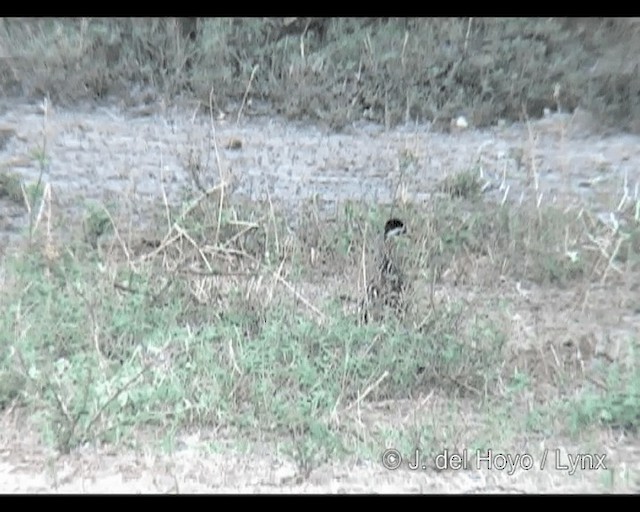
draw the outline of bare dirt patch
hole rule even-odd
[[[135,449],[100,447],[83,447],[65,456],[43,446],[34,432],[26,432],[16,422],[16,414],[3,414],[0,444],[0,492],[9,493],[541,493],[566,493],[637,492],[639,488],[640,448],[636,442],[611,435],[600,435],[596,443],[579,446],[562,439],[523,443],[520,450],[442,448],[434,453],[396,452],[404,458],[397,469],[387,469],[383,463],[385,451],[394,447],[381,447],[379,457],[366,460],[351,458],[341,462],[324,464],[314,471],[308,479],[299,479],[294,466],[286,456],[270,447],[255,445],[239,450],[236,442],[228,442],[211,432],[199,431],[178,436],[178,449],[170,452],[159,449],[151,437],[136,439],[142,448]],[[366,414],[388,422],[406,421],[406,415],[418,413],[426,417],[430,414],[428,401],[381,404]],[[442,469],[455,453],[465,457],[463,469]],[[393,460],[386,452],[386,461]]]

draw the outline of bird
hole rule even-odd
[[[407,233],[407,228],[403,221],[397,218],[390,218],[385,222],[382,246],[378,258],[378,263],[375,274],[367,285],[366,294],[361,303],[362,322],[368,323],[374,309],[390,308],[397,314],[401,314],[403,307],[403,296],[405,288],[405,279],[401,266],[397,260],[395,248],[398,238]]]

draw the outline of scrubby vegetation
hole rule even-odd
[[[637,196],[609,197],[617,222],[609,225],[588,209],[529,200],[516,204],[487,201],[475,169],[450,175],[436,186],[438,196],[428,205],[396,204],[394,214],[410,221],[404,262],[411,282],[405,314],[361,324],[356,306],[363,292],[364,263],[387,216],[387,207],[356,202],[336,205],[336,216],[327,221],[313,204],[301,205],[301,224],[293,232],[276,203],[247,203],[228,196],[224,179],[210,188],[196,179],[182,206],[158,203],[159,227],[141,235],[114,205],[88,204],[81,222],[56,216],[47,182],[23,183],[18,173],[0,173],[0,196],[24,205],[30,219],[22,240],[3,259],[0,304],[0,409],[24,408],[49,441],[65,453],[88,442],[132,443],[138,430],[152,428],[169,438],[185,427],[210,428],[233,440],[283,442],[303,479],[326,460],[351,455],[378,457],[383,446],[440,451],[443,446],[516,447],[529,440],[596,435],[604,428],[632,434],[640,423],[638,336],[630,332],[623,349],[611,356],[592,332],[550,325],[563,315],[584,322],[592,301],[631,305],[640,262],[640,203]],[[391,125],[409,120],[431,121],[443,129],[461,112],[477,126],[540,116],[544,110],[586,109],[621,129],[638,129],[640,84],[636,71],[640,37],[635,19],[324,19],[81,19],[5,19],[0,22],[0,87],[5,95],[49,96],[57,102],[125,100],[125,104],[196,97],[213,117],[223,110],[238,116],[260,110],[324,122],[336,128],[363,118]],[[391,404],[409,411],[401,416],[384,414]],[[616,316],[609,305],[592,311]]]
[[[238,111],[252,101],[266,102],[271,111],[323,121],[337,128],[362,117],[391,125],[406,121],[434,121],[448,128],[451,119],[463,111],[476,127],[494,123],[500,119],[514,120],[539,117],[545,109],[571,111],[580,105],[615,127],[638,130],[640,113],[637,100],[640,84],[636,70],[640,44],[640,26],[635,19],[523,18],[494,19],[474,18],[431,19],[423,18],[289,18],[43,19],[4,19],[0,25],[0,48],[4,62],[0,85],[5,94],[49,95],[57,100],[102,99],[116,96],[131,102],[149,101],[150,95],[170,101],[181,95],[196,96],[208,107],[211,94],[218,109]]]

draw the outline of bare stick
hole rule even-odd
[[[386,369],[383,374],[372,384],[367,387],[362,395],[359,395],[358,398],[347,407],[346,410],[347,411],[358,405],[373,391],[381,384],[383,380],[389,376],[389,373]]]
[[[225,184],[220,157],[217,144],[217,140],[215,128],[215,124],[213,118],[213,86],[210,91],[209,103],[210,113],[211,135],[220,181],[219,188],[220,186],[220,198],[218,212],[218,217],[217,221],[215,243],[218,244],[221,221],[222,209],[224,201],[224,190]]]
[[[294,289],[292,285],[279,275],[274,272],[273,276],[281,283],[299,300],[309,309],[317,315],[320,319],[324,321],[327,317],[309,301],[307,299]]]
[[[102,209],[108,217],[114,230],[116,237],[119,242],[124,253],[126,257],[128,265],[132,268],[132,265],[129,252],[127,247],[120,235],[119,231],[109,211],[105,206],[101,204]]]
[[[253,68],[251,73],[249,82],[245,91],[241,105],[237,115],[236,125],[239,123],[243,110],[244,109],[249,92],[256,73],[259,68],[260,67],[256,64]]]
[[[191,244],[198,252],[201,258],[204,262],[209,272],[214,272],[208,260],[203,253],[201,249],[191,236],[179,226],[175,226],[176,231],[191,243]]]

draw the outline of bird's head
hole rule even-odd
[[[384,237],[385,241],[407,233],[407,230],[404,222],[399,219],[395,218],[390,218],[385,224],[384,233]]]

